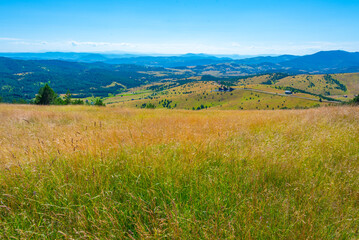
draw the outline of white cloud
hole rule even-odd
[[[2,37],[1,37],[0,36],[0,41],[19,41],[23,39],[14,38]]]
[[[131,46],[134,44],[128,43],[120,43],[102,42],[86,42],[72,41],[67,42],[73,46],[73,47],[84,46],[98,47],[105,46],[119,47],[124,46]]]
[[[225,42],[208,44],[200,42],[189,42],[165,43],[161,42],[149,43],[139,42],[133,43],[125,42],[81,41],[72,40],[64,41],[55,41],[25,40],[13,38],[5,38],[0,38],[5,43],[0,45],[0,51],[27,51],[31,52],[40,51],[65,51],[88,52],[103,52],[116,51],[136,53],[180,54],[189,53],[228,54],[253,55],[266,54],[294,54],[298,55],[310,54],[318,51],[340,49],[350,51],[359,51],[359,42],[354,42],[333,43],[331,42],[307,42],[303,43],[287,42],[283,43],[257,42]]]

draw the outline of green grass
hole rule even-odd
[[[239,109],[244,110],[259,109],[257,110],[278,109],[310,108],[329,104],[319,102],[319,98],[330,100],[338,100],[346,102],[359,93],[358,73],[344,73],[346,74],[316,75],[310,75],[306,74],[291,76],[281,76],[280,74],[270,75],[260,75],[251,77],[241,78],[237,81],[234,77],[231,82],[237,89],[231,93],[219,93],[214,91],[220,86],[214,81],[199,81],[199,79],[192,79],[187,81],[194,81],[179,86],[173,81],[151,84],[136,88],[131,89],[126,93],[122,93],[114,97],[107,98],[104,103],[119,105],[123,107],[139,108],[145,104],[152,104],[159,108],[163,107],[162,101],[172,101],[171,108],[183,109],[212,108],[227,110],[232,110]],[[271,93],[283,94],[286,87],[303,91],[302,93],[297,93],[294,95],[303,98],[294,98],[290,96],[275,96]],[[254,92],[250,93],[241,89],[242,87],[265,91],[270,93],[269,94]],[[250,94],[255,94],[257,102],[252,101]],[[262,84],[266,82],[271,84]]]
[[[220,92],[216,91],[219,86],[214,82],[193,82],[178,87],[174,87],[163,91],[153,92],[145,94],[139,94],[132,96],[121,95],[107,100],[108,103],[115,103],[120,106],[124,107],[139,108],[144,104],[152,104],[158,108],[169,107],[163,104],[163,101],[171,101],[170,108],[183,109],[189,109],[189,110],[201,108],[201,106],[206,109],[239,110],[247,110],[252,109],[265,110],[303,108],[309,108],[327,104],[319,102],[319,98],[308,94],[297,94],[298,96],[310,98],[315,100],[296,98],[289,96],[283,96],[275,95],[275,93],[283,94],[284,90],[275,89],[271,87],[260,85],[250,85],[254,88],[258,88],[262,90],[268,91],[273,94],[261,93],[245,90],[238,88],[231,92]]]
[[[137,110],[75,106],[63,107],[14,106],[0,105],[1,126],[0,137],[3,147],[0,152],[0,236],[4,239],[122,239],[158,238],[197,239],[357,239],[359,220],[359,155],[358,108],[352,107],[321,108],[308,110],[274,111],[199,111]]]
[[[302,90],[311,93],[318,95],[326,95],[341,100],[346,101],[352,98],[359,93],[359,73],[344,73],[342,74],[330,74],[329,77],[323,74],[303,74],[292,76],[285,77],[278,80],[274,82],[269,86],[285,87],[289,87]],[[238,80],[238,85],[254,85],[264,87],[261,83],[265,82],[271,79],[271,75],[261,75]],[[348,95],[348,98],[346,98],[342,95]]]

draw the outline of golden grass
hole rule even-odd
[[[343,90],[339,89],[337,85],[326,81],[324,78],[325,74],[302,74],[293,76],[289,76],[278,80],[274,85],[274,86],[278,86],[291,87],[303,90],[311,93],[325,95],[329,93],[331,97],[343,100],[349,100],[342,95],[348,95],[348,98],[352,98],[359,93],[359,73],[343,73],[341,74],[331,74],[332,77],[347,87],[347,91],[344,92]],[[250,87],[250,85],[257,85],[262,88],[269,87],[266,85],[258,85],[260,84],[268,80],[269,80],[270,75],[261,75],[243,79],[239,79],[238,82],[239,85],[244,85]]]
[[[345,73],[341,74],[333,74],[333,76],[334,78],[339,80],[339,81],[347,86],[348,90],[348,92],[344,94],[347,95],[348,95],[349,98],[353,98],[354,96],[359,94],[359,73]]]
[[[330,107],[306,110],[240,111],[194,111],[158,109],[154,110],[140,110],[109,107],[0,105],[0,237],[7,239],[13,238],[34,239],[102,239],[135,238],[224,239],[355,239],[359,237],[359,109],[355,107]]]
[[[260,93],[252,91],[244,90],[239,87],[235,87],[235,91],[229,92],[218,92],[219,85],[214,82],[204,82],[200,81],[186,84],[165,90],[154,95],[154,92],[141,93],[135,94],[119,96],[109,98],[104,102],[113,104],[120,107],[131,108],[139,108],[144,104],[152,104],[158,108],[164,107],[161,101],[167,100],[172,101],[170,107],[178,109],[196,109],[202,105],[206,108],[225,110],[236,110],[240,109],[245,110],[251,110],[256,109],[261,110],[291,108],[304,108],[317,107],[321,105],[326,105],[328,104],[319,102],[319,98],[306,94],[299,93],[294,95],[302,97],[306,97],[310,99],[318,99],[316,100],[311,100],[299,98],[294,98],[290,96],[278,96],[273,93],[279,93],[283,94],[285,90],[279,90],[272,87],[261,85],[249,85],[246,87],[267,91],[270,93]]]

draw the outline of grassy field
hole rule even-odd
[[[341,82],[346,85],[348,90],[346,94],[348,97],[352,97],[354,95],[358,95],[359,93],[359,74],[357,73],[345,73],[343,74],[333,74],[333,78],[337,79]]]
[[[205,109],[238,110],[246,110],[257,109],[259,110],[295,108],[304,108],[317,107],[321,105],[328,105],[324,102],[319,102],[319,98],[312,95],[299,93],[295,96],[310,98],[311,100],[289,96],[280,96],[275,93],[283,94],[285,90],[281,90],[265,85],[249,85],[245,86],[260,90],[267,91],[270,93],[261,93],[252,91],[237,87],[231,92],[218,92],[219,85],[214,82],[208,82],[198,81],[172,87],[162,91],[143,91],[145,90],[132,91],[127,94],[122,94],[112,98],[108,98],[105,102],[109,104],[114,104],[121,107],[140,108],[145,104],[151,104],[158,108],[171,108],[193,110]]]
[[[342,74],[332,74],[328,75],[320,74],[302,74],[291,76],[284,77],[279,79],[275,80],[271,86],[284,87],[290,87],[298,89],[303,90],[309,93],[318,94],[329,96],[340,100],[345,101],[352,98],[359,93],[359,73],[344,73]],[[262,87],[269,86],[267,85],[262,85],[262,83],[272,79],[273,75],[266,74],[242,79],[238,79],[238,85],[242,85],[246,86],[251,85],[257,85]]]
[[[331,74],[332,75],[317,74],[305,74],[289,76],[285,74],[274,73],[247,77],[241,77],[228,79],[206,80],[202,80],[196,77],[179,81],[167,81],[148,84],[140,87],[132,88],[115,96],[105,99],[105,104],[131,108],[145,108],[149,105],[155,108],[169,108],[193,110],[211,109],[226,110],[268,110],[310,108],[329,105],[335,105],[334,100],[346,102],[354,98],[359,92],[359,73]],[[218,90],[223,81],[231,84],[235,90],[232,92],[219,92]],[[284,95],[285,89],[294,91],[294,95]]]
[[[194,111],[161,109],[147,110],[112,107],[0,105],[0,239],[138,239],[142,238],[199,239],[359,239],[359,107],[327,107],[305,110],[241,111],[224,111],[216,110]]]

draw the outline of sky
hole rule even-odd
[[[291,54],[302,55],[324,50],[334,50],[339,49],[353,52],[359,50],[359,0],[216,0],[79,0],[0,0],[0,52],[36,52],[55,51],[78,52],[117,52],[157,54],[175,54],[194,53],[251,55],[268,54]]]

